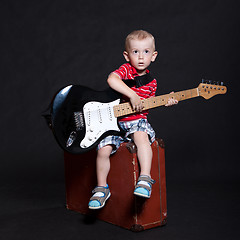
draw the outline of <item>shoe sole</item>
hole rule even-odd
[[[134,192],[134,195],[141,197],[148,198],[150,198],[150,196],[146,195],[140,193]]]

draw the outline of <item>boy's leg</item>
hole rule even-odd
[[[148,136],[149,135],[145,132],[141,131],[136,131],[138,132],[133,133],[133,140],[137,147],[137,155],[140,165],[141,170],[140,175],[145,175],[150,176],[151,167],[152,161],[152,151]]]
[[[96,162],[97,183],[97,187],[93,190],[93,194],[88,204],[90,209],[98,209],[102,208],[105,204],[105,203],[110,196],[111,194],[109,188],[107,184],[107,178],[110,168],[110,155],[113,149],[111,145],[106,145],[98,150]]]
[[[150,198],[152,189],[152,185],[155,181],[152,179],[150,174],[152,162],[152,150],[147,133],[142,131],[138,131],[133,134],[133,139],[137,147],[137,154],[140,165],[140,175],[138,179],[137,184],[135,187],[134,194],[141,197]]]
[[[98,150],[96,162],[97,183],[98,186],[103,186],[103,187],[107,186],[107,178],[110,168],[110,155],[113,149],[111,145],[107,145]]]

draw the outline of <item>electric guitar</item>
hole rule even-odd
[[[48,116],[44,116],[48,118],[48,122],[59,145],[66,151],[77,154],[86,152],[95,147],[105,137],[112,134],[122,134],[118,124],[118,118],[125,115],[136,113],[129,102],[120,103],[120,95],[111,89],[104,91],[95,91],[87,87],[78,85],[70,85],[58,91],[53,100],[51,106],[51,111]],[[207,99],[219,94],[224,94],[228,91],[222,82],[219,86],[217,83],[201,82],[197,88],[177,92],[158,96],[142,100],[143,110],[145,110],[166,105],[170,98],[174,98],[179,101],[194,98],[200,96]]]

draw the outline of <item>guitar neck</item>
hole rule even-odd
[[[198,88],[193,88],[195,89],[191,89],[177,92],[171,94],[167,94],[149,98],[147,99],[142,100],[143,106],[143,110],[147,110],[153,108],[166,105],[169,99],[172,98],[177,99],[175,100],[182,101],[188,99],[189,99],[200,96],[199,95],[199,93]],[[115,117],[119,117],[134,113],[137,112],[132,109],[130,102],[125,102],[127,103],[124,103],[114,106],[114,113]]]

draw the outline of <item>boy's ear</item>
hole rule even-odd
[[[131,61],[130,60],[128,56],[128,52],[126,51],[124,51],[123,54],[124,57],[127,62]]]
[[[158,52],[156,51],[154,51],[152,57],[151,61],[154,62],[158,54]]]

